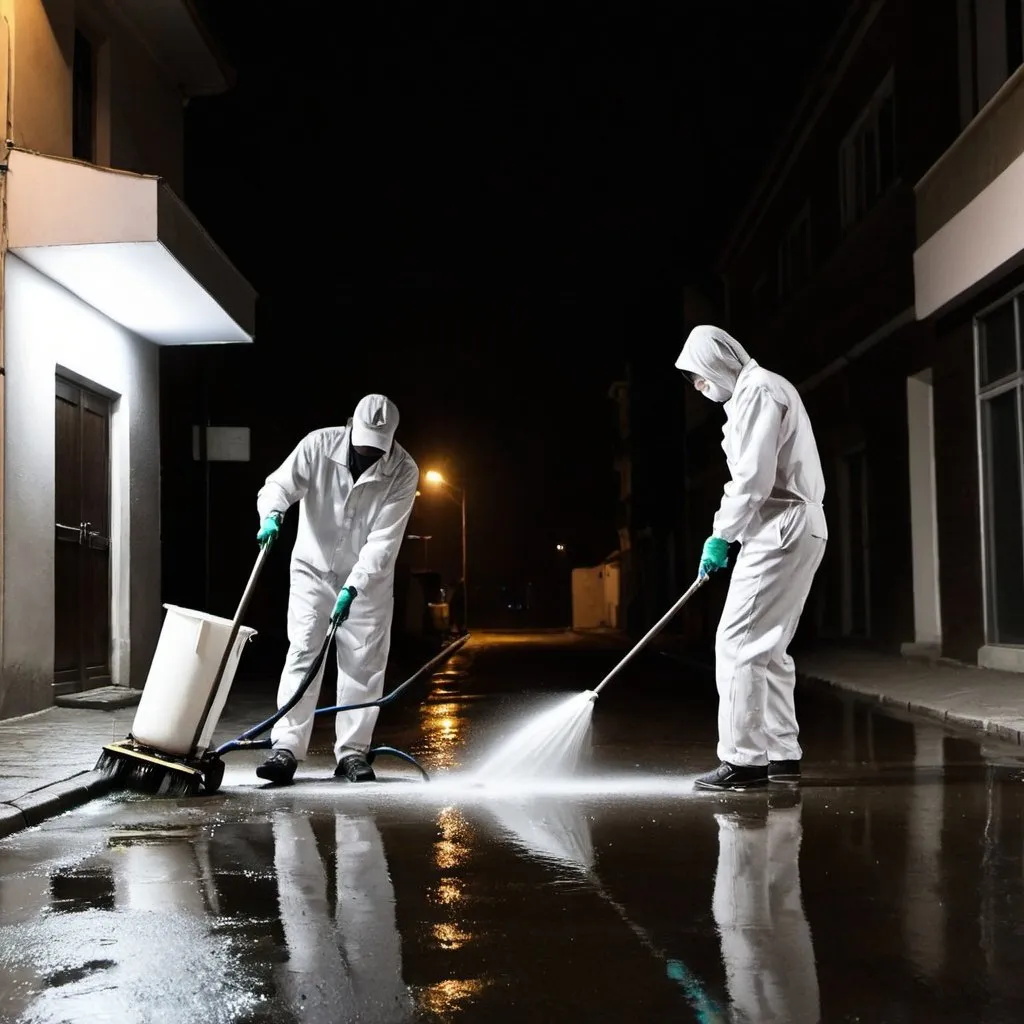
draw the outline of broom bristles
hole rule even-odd
[[[104,748],[95,768],[125,788],[157,796],[182,797],[198,794],[202,780],[202,774],[195,769],[134,751],[124,747],[113,745]]]

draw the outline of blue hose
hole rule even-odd
[[[331,643],[334,639],[338,624],[333,623],[313,663],[289,700],[271,716],[248,729],[237,737],[220,745],[206,756],[215,757],[238,750],[270,749],[273,741],[268,738],[256,739],[268,730],[299,702],[319,673]],[[465,634],[439,652],[409,677],[389,693],[376,700],[346,705],[339,705],[317,709],[315,715],[335,714],[373,707],[382,707],[390,703],[415,682],[468,641],[470,634]],[[429,775],[412,755],[393,747],[382,746],[370,749],[367,756],[369,763],[377,756],[388,755],[397,757],[416,767],[425,780],[429,780]]]

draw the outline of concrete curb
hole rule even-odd
[[[113,787],[113,781],[101,772],[91,770],[78,773],[68,778],[29,792],[13,800],[0,804],[0,840],[25,828],[40,824],[47,819],[82,805],[95,797],[103,795]]]
[[[889,694],[861,688],[854,684],[828,679],[818,675],[798,671],[797,676],[798,686],[806,686],[836,691],[853,696],[866,703],[873,703],[948,724],[959,728],[982,732],[1013,744],[1024,745],[1024,731],[1013,727],[978,716],[973,716]],[[660,650],[663,655],[691,669],[713,673],[715,666],[661,647]]]
[[[1019,745],[1024,744],[1024,733],[1019,729],[975,715],[968,715],[873,690],[865,690],[850,684],[798,672],[798,682],[807,685],[841,691],[867,703],[874,703],[952,725],[991,735],[1003,741]]]
[[[105,774],[95,770],[84,770],[67,778],[30,791],[17,798],[0,803],[0,840],[26,828],[41,824],[45,820],[80,806],[92,799],[109,793],[115,786],[114,781]],[[467,632],[438,651],[437,667],[443,664],[470,640],[471,634]]]

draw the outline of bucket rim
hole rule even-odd
[[[164,603],[163,608],[169,611],[173,611],[182,614],[186,617],[207,622],[211,624],[221,625],[230,629],[233,620],[213,614],[168,603]],[[257,629],[240,624],[239,629],[239,635],[250,637],[257,634]]]

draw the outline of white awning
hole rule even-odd
[[[254,337],[256,293],[175,194],[160,178],[102,168],[86,163],[15,149],[9,155],[7,202],[10,251],[120,325],[159,345],[249,343]]]

